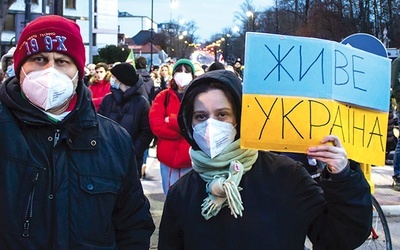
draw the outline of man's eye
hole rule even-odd
[[[69,62],[67,60],[59,59],[57,61],[58,64],[65,64]]]
[[[37,56],[39,57],[35,57],[34,56],[33,61],[37,62],[41,62],[45,60],[43,59],[45,58],[41,57]]]

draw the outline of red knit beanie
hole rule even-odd
[[[79,76],[81,80],[85,74],[84,70],[85,60],[85,49],[79,26],[74,22],[61,16],[53,15],[48,15],[46,16],[42,16],[34,20],[25,27],[22,31],[17,44],[17,47],[14,53],[14,68],[16,77],[19,78],[22,65],[32,55],[43,52],[56,52],[70,56],[79,70]]]

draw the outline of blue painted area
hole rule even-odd
[[[335,42],[320,39],[259,33],[247,33],[246,40],[244,80],[243,78],[244,93],[251,94],[277,95],[307,97],[330,99],[387,112],[389,106],[390,78],[390,60],[386,58],[345,45]]]

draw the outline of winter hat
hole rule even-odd
[[[80,80],[84,77],[85,73],[84,69],[85,63],[85,50],[79,26],[74,22],[61,16],[53,15],[48,15],[46,16],[42,16],[34,20],[23,29],[19,38],[16,49],[14,53],[14,67],[17,79],[19,77],[21,68],[24,62],[32,55],[43,52],[56,52],[70,56],[78,68]]]
[[[213,63],[209,66],[208,71],[218,70],[225,69],[225,67],[222,63],[218,62],[215,62]]]
[[[180,59],[174,64],[173,69],[173,73],[174,75],[175,71],[178,67],[179,66],[183,64],[189,65],[191,69],[193,75],[194,75],[195,69],[193,64],[190,60],[186,59]]]
[[[2,56],[1,59],[1,61],[2,69],[5,73],[8,67],[7,62],[6,62],[8,58],[13,58],[14,50],[15,52],[16,47],[13,47],[9,49],[7,53]]]
[[[121,63],[116,65],[110,70],[113,75],[122,83],[128,86],[132,86],[136,84],[139,78],[133,66],[129,63]]]

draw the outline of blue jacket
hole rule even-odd
[[[78,98],[74,109],[61,123],[52,122],[45,113],[36,108],[22,97],[19,83],[16,78],[11,78],[0,89],[0,234],[0,247],[4,249],[148,249],[151,235],[154,230],[154,224],[149,211],[149,202],[143,193],[136,169],[135,154],[129,134],[116,123],[106,118],[97,115],[91,101],[90,92],[82,82],[78,85],[77,94]]]

